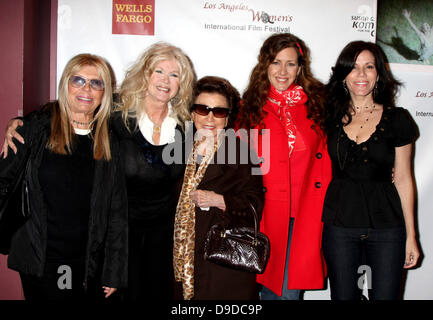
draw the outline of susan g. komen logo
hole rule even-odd
[[[352,29],[356,30],[356,31],[364,33],[368,33],[371,37],[375,37],[376,25],[375,17],[373,15],[373,11],[371,7],[372,6],[364,5],[360,5],[357,10],[357,14],[351,16]]]
[[[112,33],[115,34],[148,35],[154,35],[155,0],[113,0],[112,13]]]

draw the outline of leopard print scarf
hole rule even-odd
[[[175,219],[174,230],[173,268],[174,267],[175,281],[182,282],[183,296],[184,300],[190,300],[194,295],[194,262],[195,240],[195,206],[190,197],[190,192],[196,189],[203,177],[210,162],[220,143],[221,139],[216,139],[213,149],[208,151],[196,171],[197,148],[201,141],[196,141],[187,162],[182,189],[177,206]]]

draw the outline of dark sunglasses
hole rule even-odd
[[[224,118],[228,116],[230,112],[229,108],[220,107],[216,107],[212,108],[202,104],[193,104],[191,110],[202,116],[207,116],[211,111],[215,117],[218,118]]]
[[[83,87],[89,82],[91,88],[95,90],[100,91],[104,90],[105,86],[103,80],[95,79],[87,79],[83,77],[79,76],[71,76],[69,80],[70,84],[74,87],[77,88],[81,88]]]

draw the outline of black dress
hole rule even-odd
[[[174,219],[178,196],[177,187],[183,176],[185,167],[183,163],[168,163],[162,159],[165,148],[173,151],[176,144],[176,151],[183,148],[183,137],[181,127],[177,127],[177,140],[172,144],[155,146],[145,139],[140,130],[136,127],[135,120],[131,119],[128,131],[123,122],[120,111],[113,116],[113,127],[120,140],[121,155],[125,174],[128,200],[129,220],[129,232],[128,287],[126,298],[134,301],[155,300],[159,299],[166,300],[172,298],[173,277],[172,260],[173,231]]]
[[[392,170],[395,158],[395,148],[414,142],[418,135],[417,127],[407,111],[403,108],[391,107],[384,107],[381,119],[374,132],[367,141],[357,144],[346,135],[342,123],[336,124],[334,128],[328,132],[328,149],[332,162],[333,177],[327,191],[324,204],[323,221],[336,226],[352,228],[391,228],[405,225],[400,199],[392,180]]]

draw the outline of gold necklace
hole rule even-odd
[[[148,115],[148,117],[152,123],[153,125],[153,134],[160,134],[161,130],[161,128],[162,122],[161,124],[157,124],[157,123],[153,121],[152,117]]]
[[[154,120],[153,122],[153,117],[148,114],[148,117],[153,124],[153,134],[160,134],[161,130],[162,122],[163,122],[162,120],[161,124],[157,124]]]
[[[154,123],[153,130],[153,134],[159,134],[161,131],[161,125],[158,125]]]

